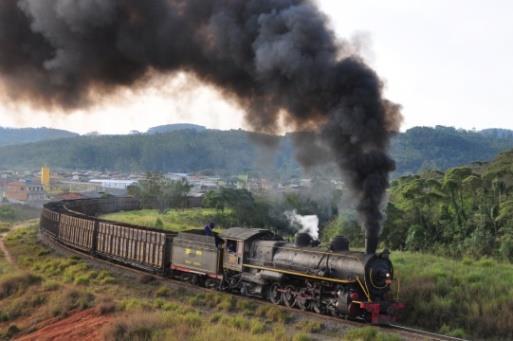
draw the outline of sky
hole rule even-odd
[[[505,0],[453,0],[449,1],[437,0],[318,0],[319,7],[330,18],[331,24],[340,39],[353,40],[361,47],[361,53],[384,81],[386,98],[402,105],[405,118],[402,131],[414,126],[428,126],[443,125],[466,129],[503,128],[513,129],[513,25],[511,21],[513,2]],[[93,131],[112,134],[128,133],[133,130],[145,131],[150,127],[163,124],[186,122],[200,124],[213,129],[246,129],[242,110],[233,104],[227,102],[214,90],[205,85],[195,83],[183,73],[175,79],[160,79],[157,86],[134,93],[128,90],[105,103],[101,103],[87,111],[59,112],[48,113],[21,106],[16,107],[0,103],[0,126],[19,127],[51,127],[86,133]]]

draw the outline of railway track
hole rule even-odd
[[[193,286],[190,284],[155,273],[150,273],[146,271],[122,264],[99,258],[77,249],[67,246],[44,234],[40,234],[40,239],[43,243],[57,251],[66,254],[78,255],[82,258],[94,264],[100,264],[107,267],[113,267],[136,274],[147,276],[149,275],[173,284],[174,286],[191,290],[207,292],[214,290],[197,286]],[[408,340],[422,340],[445,341],[466,341],[463,339],[439,334],[396,324],[388,324],[390,325],[374,326],[385,332],[393,332]],[[316,313],[288,307],[280,305],[281,309],[297,314],[318,319],[322,317],[323,320],[328,320],[340,324],[356,328],[366,326],[367,324],[360,322],[327,315],[320,315]],[[238,296],[241,298],[256,301],[260,304],[276,307],[275,305],[265,300],[243,296]]]

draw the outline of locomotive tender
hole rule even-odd
[[[73,200],[48,203],[43,208],[40,223],[40,233],[65,245],[101,258],[208,287],[267,299],[273,303],[306,310],[364,320],[375,324],[386,323],[395,319],[396,312],[404,307],[390,298],[390,288],[393,278],[393,268],[386,251],[379,254],[368,254],[348,250],[347,243],[344,238],[336,238],[328,251],[315,246],[304,236],[299,235],[295,244],[284,241],[278,236],[265,229],[232,227],[214,236],[206,236],[202,230],[191,230],[178,233],[98,219],[94,216],[117,211],[139,209],[139,202],[131,197],[112,197],[110,198]]]

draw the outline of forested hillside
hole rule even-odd
[[[433,169],[444,170],[458,165],[467,164],[476,161],[487,161],[496,157],[498,153],[513,148],[513,138],[512,131],[500,129],[489,129],[478,132],[474,131],[458,130],[449,127],[437,126],[436,128],[416,127],[408,130],[394,139],[392,147],[392,153],[398,165],[396,175],[412,174],[424,169]]]
[[[513,260],[513,150],[500,155],[497,159],[490,163],[475,163],[469,166],[462,166],[450,169],[445,172],[428,171],[415,175],[399,178],[392,183],[390,202],[387,212],[387,220],[382,239],[387,246],[396,249],[421,250],[456,256],[465,255],[480,257],[486,255],[506,259]]]
[[[287,138],[281,140],[277,148],[277,152],[273,153],[263,144],[254,143],[259,136],[242,131],[220,131],[212,130],[201,132],[190,130],[181,130],[168,133],[112,136],[82,136],[72,139],[49,141],[33,144],[12,146],[0,149],[0,167],[29,167],[36,168],[45,163],[55,167],[61,167],[71,169],[115,169],[120,170],[196,172],[200,171],[233,174],[244,172],[257,172],[266,174],[269,168],[286,170],[291,169],[289,173],[298,172],[300,168],[294,161],[291,141]]]
[[[78,134],[63,130],[47,128],[6,128],[0,127],[0,146],[12,145],[42,141],[46,140],[67,138],[74,137],[78,136]]]
[[[45,163],[55,167],[74,169],[107,169],[116,170],[206,172],[222,174],[252,173],[279,175],[286,177],[300,174],[301,169],[294,158],[293,135],[289,134],[284,137],[273,137],[237,130],[227,131],[186,129],[157,134],[145,134],[106,136],[82,136],[64,140],[53,140],[24,145],[0,147],[0,168],[36,168]],[[500,152],[513,148],[513,135],[506,130],[488,130],[481,132],[467,131],[444,127],[429,128],[421,127],[411,129],[395,138],[392,145],[392,153],[397,162],[397,170],[393,176],[413,174],[423,169],[435,169],[444,170],[448,168],[477,161],[491,160]],[[269,147],[270,144],[276,146],[273,153]]]

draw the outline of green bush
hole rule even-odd
[[[1,280],[0,283],[0,300],[19,292],[25,291],[29,286],[37,285],[41,283],[41,277],[28,273],[23,273],[10,276]]]
[[[19,317],[28,315],[35,309],[36,309],[47,301],[47,297],[46,296],[36,292],[37,293],[26,294],[9,301],[2,304],[2,313],[0,313],[0,320],[7,321],[13,321]]]
[[[321,322],[308,320],[305,320],[298,323],[298,327],[302,330],[307,333],[317,333],[321,331],[324,327],[324,326]]]
[[[155,222],[154,225],[155,228],[160,228],[161,230],[164,226],[164,224],[160,217],[158,217]]]
[[[0,206],[0,220],[12,221],[13,220],[16,218],[16,214],[15,210],[11,207],[7,206]]]
[[[458,261],[442,257],[418,253],[402,252],[393,252],[392,257],[395,268],[395,274],[400,283],[399,300],[407,305],[400,318],[402,324],[418,326],[428,330],[439,331],[449,334],[468,336],[477,339],[493,338],[508,339],[513,338],[513,331],[510,326],[513,325],[513,291],[510,286],[513,281],[513,265],[499,262],[490,258],[482,258],[473,262],[468,258]],[[394,292],[398,289],[396,280]]]
[[[155,291],[155,296],[158,297],[169,297],[171,294],[171,290],[167,287],[163,286],[159,288],[158,288],[156,292]]]
[[[127,316],[123,316],[114,321],[104,332],[104,336],[105,340],[113,340],[117,341],[128,340],[152,340],[159,329],[163,328],[165,324],[162,318],[159,314],[147,314],[140,313]]]
[[[270,321],[284,323],[288,322],[290,318],[289,314],[284,310],[280,308],[266,305],[262,305],[258,307],[256,311],[256,315],[270,320]]]
[[[265,324],[260,321],[256,319],[252,319],[250,322],[250,330],[252,334],[260,334],[264,333],[266,329]]]
[[[83,310],[94,306],[95,302],[95,296],[90,293],[73,289],[66,289],[58,296],[53,299],[50,306],[51,312],[54,316],[63,316],[67,315],[70,311],[78,309],[79,310]]]
[[[295,334],[293,338],[293,341],[310,341],[314,340],[307,334],[303,333],[297,333],[299,334]]]
[[[223,310],[227,312],[231,312],[235,310],[237,306],[237,301],[235,297],[234,296],[230,296],[226,295],[228,296],[223,297],[219,304],[218,303],[217,308]]]
[[[504,260],[511,261],[513,261],[513,235],[506,235],[501,238],[500,243],[499,252],[501,256]]]

